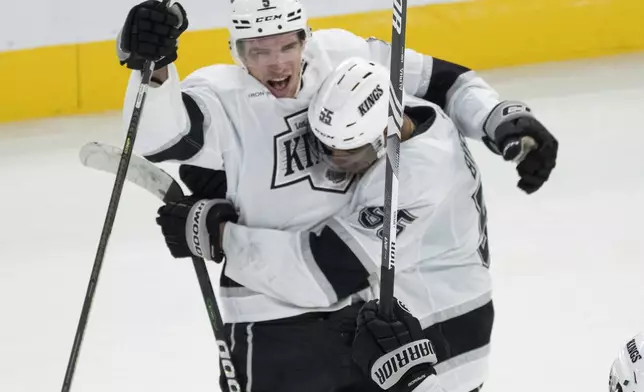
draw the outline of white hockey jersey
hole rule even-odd
[[[435,339],[434,343],[439,361],[437,368],[443,388],[449,391],[470,391],[481,385],[487,376],[487,353],[491,329],[491,283],[485,209],[479,172],[464,139],[447,116],[435,105],[415,99],[408,99],[406,112],[413,118],[435,118],[431,127],[401,144],[400,153],[398,231],[396,254],[395,296],[405,303]],[[311,231],[288,231],[250,227],[243,224],[226,224],[223,240],[224,250],[229,260],[224,274],[246,287],[284,302],[306,307],[313,306],[323,307],[341,300],[338,293],[346,293],[368,281],[372,290],[361,293],[365,300],[373,299],[378,291],[384,217],[385,158],[383,157],[359,180],[350,202],[343,210]],[[442,333],[451,334],[450,329],[462,334],[474,331],[470,336],[459,336],[462,347],[441,347]]]
[[[437,377],[431,376],[426,379],[420,384],[413,389],[413,392],[445,392],[445,390],[440,383]]]
[[[302,88],[295,99],[277,99],[262,85],[238,66],[216,65],[198,70],[181,82],[174,65],[169,66],[170,77],[161,87],[149,89],[134,150],[154,162],[173,161],[226,171],[229,198],[240,211],[240,227],[307,232],[338,213],[350,202],[356,179],[331,172],[311,154],[315,139],[307,131],[306,111],[312,97],[325,77],[342,61],[357,54],[388,66],[390,48],[385,42],[371,39],[366,40],[343,30],[323,30],[315,32],[305,48]],[[287,317],[310,311],[339,309],[349,303],[352,294],[371,288],[365,270],[348,271],[340,267],[337,279],[323,287],[299,285],[289,278],[293,271],[282,270],[283,275],[271,275],[268,270],[255,269],[255,273],[266,278],[265,285],[238,281],[234,272],[228,274],[235,282],[224,280],[221,290],[222,308],[226,322],[260,321]],[[407,93],[427,99],[443,107],[468,137],[477,138],[483,136],[483,124],[490,111],[499,102],[496,92],[467,68],[406,50],[405,87]],[[273,270],[282,263],[276,258],[264,259],[252,245],[254,238],[251,234],[236,236],[234,230],[227,230],[227,241],[250,244],[228,255],[227,273],[231,266],[255,266],[271,259]],[[129,121],[141,78],[139,72],[132,72],[124,105],[124,120]],[[294,267],[297,271],[315,274],[305,263]],[[277,296],[269,286],[287,290]],[[296,241],[280,251],[293,252]],[[363,277],[354,282],[350,274]]]

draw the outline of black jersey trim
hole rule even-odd
[[[186,93],[182,93],[182,99],[190,121],[190,128],[187,134],[174,144],[157,153],[145,156],[146,159],[155,163],[172,160],[185,161],[193,157],[203,148],[204,142],[204,116],[194,99]]]
[[[466,313],[435,324],[423,330],[425,335],[433,344],[437,355],[438,363],[444,362],[456,357],[482,348],[490,344],[495,312],[492,300],[486,303],[486,304]]]
[[[450,91],[457,81],[460,76],[471,71],[471,70],[463,66],[435,58],[433,58],[432,72],[427,92],[423,98],[438,105],[445,111],[449,100]]]
[[[369,287],[369,273],[358,257],[334,230],[326,225],[319,234],[309,233],[309,244],[314,261],[332,288],[338,300],[345,298],[366,288]]]

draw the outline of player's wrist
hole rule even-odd
[[[154,71],[151,77],[151,85],[152,87],[156,87],[160,86],[168,80],[169,76],[168,68],[169,67],[166,66]]]
[[[431,376],[435,376],[436,372],[433,366],[427,363],[423,363],[416,366],[410,369],[403,377],[390,391],[393,392],[412,392],[418,386]]]

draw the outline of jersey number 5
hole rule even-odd
[[[479,232],[480,234],[478,252],[481,258],[484,267],[489,268],[490,264],[487,224],[487,211],[484,200],[482,186],[480,177],[478,175],[478,170],[473,157],[467,145],[467,143],[463,135],[459,133],[460,143],[464,153],[465,162],[473,177],[477,183],[477,187],[472,197],[479,215]]]
[[[360,211],[359,221],[362,226],[368,229],[377,229],[376,235],[382,239],[383,235],[384,215],[384,207],[366,207]],[[407,225],[410,224],[417,219],[417,218],[406,210],[402,209],[397,212],[397,235],[400,235]]]

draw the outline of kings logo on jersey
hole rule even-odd
[[[274,163],[271,189],[276,189],[296,184],[307,180],[313,190],[337,193],[346,193],[355,181],[356,176],[331,170],[319,157],[317,150],[322,148],[320,143],[310,130],[306,109],[285,118],[287,131],[274,136]]]

